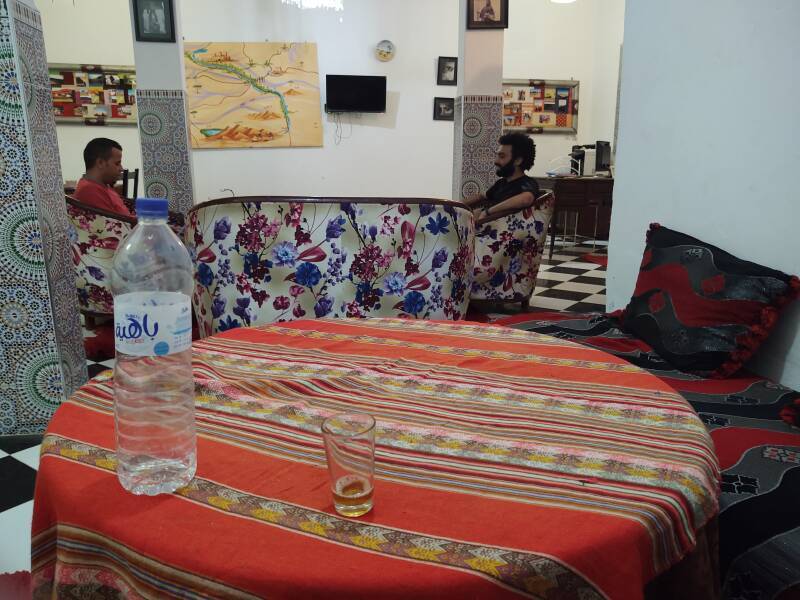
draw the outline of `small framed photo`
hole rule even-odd
[[[135,17],[135,26],[136,40],[142,42],[175,43],[175,37],[174,17],[172,0],[133,0],[133,6]]]
[[[508,22],[509,0],[467,0],[467,29],[503,29],[508,28]]]
[[[448,85],[453,86],[457,85],[457,71],[458,57],[438,57],[437,81],[437,85]]]
[[[437,120],[454,121],[454,98],[435,97],[434,102],[433,119]]]

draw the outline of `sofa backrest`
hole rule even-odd
[[[424,319],[461,319],[467,308],[473,257],[474,229],[471,211],[461,203],[440,200],[409,198],[339,198],[247,197],[212,200],[190,210],[184,238],[195,263],[195,291],[192,297],[202,336],[237,327],[304,318],[388,316]]]

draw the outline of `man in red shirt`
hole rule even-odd
[[[122,163],[122,147],[116,141],[106,138],[95,138],[88,143],[83,152],[86,172],[77,185],[73,196],[76,200],[96,208],[129,217],[133,216],[124,204],[122,199],[112,187],[118,180],[123,170]]]

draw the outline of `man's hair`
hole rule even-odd
[[[107,160],[111,157],[113,147],[122,151],[121,145],[115,141],[107,138],[95,138],[88,143],[85,148],[83,154],[86,170],[92,168],[98,159]]]
[[[499,144],[511,146],[512,153],[512,161],[518,158],[522,159],[519,167],[524,171],[529,169],[534,165],[536,151],[534,142],[529,136],[523,133],[511,133],[503,135],[499,139]]]

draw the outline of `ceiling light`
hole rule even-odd
[[[552,3],[561,4],[569,4],[574,2],[577,0],[551,0]]]
[[[288,4],[296,6],[302,9],[316,9],[320,8],[327,9],[332,9],[336,11],[343,11],[343,0],[281,0],[283,4]]]

